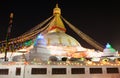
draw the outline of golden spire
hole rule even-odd
[[[58,8],[58,4],[56,4],[56,8]]]
[[[53,15],[57,15],[56,14],[60,15],[61,14],[61,10],[58,6],[58,4],[56,4],[56,6],[53,10]]]
[[[54,17],[50,23],[48,30],[48,32],[65,32],[66,30],[66,29],[60,17],[61,13],[61,9],[57,6],[59,5],[57,3],[56,6],[53,10],[53,13]]]

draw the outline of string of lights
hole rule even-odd
[[[101,44],[94,40],[90,37],[78,29],[64,18],[61,16],[63,20],[64,20],[66,24],[68,24],[69,27],[75,32],[84,40],[97,49],[101,51],[103,51],[103,46]]]
[[[10,39],[8,44],[10,45],[14,44],[14,46],[20,44],[20,43],[24,43],[30,40],[33,40],[36,36],[37,35],[40,33],[44,33],[47,32],[47,28],[49,24],[51,21],[50,20],[54,17],[52,16],[50,17],[41,23],[37,25],[31,29],[20,36],[19,36],[15,38]],[[61,16],[61,17],[66,24],[74,31],[84,40],[90,44],[97,49],[99,49],[101,52],[103,50],[103,46],[96,41],[94,40],[90,37],[78,29],[73,25],[66,20],[66,19]],[[0,47],[2,50],[5,44],[5,41],[0,41],[0,45],[1,43]],[[24,44],[23,46],[25,46]]]

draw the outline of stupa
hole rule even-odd
[[[77,40],[71,36],[67,34],[66,33],[66,29],[63,23],[61,17],[60,19],[61,14],[61,10],[58,6],[58,3],[54,9],[53,8],[53,13],[54,17],[51,21],[47,29],[47,33],[43,34],[39,34],[36,38],[34,45],[34,49],[30,52],[30,59],[32,59],[36,58],[41,60],[46,61],[52,56],[56,56],[60,57],[65,56],[72,56],[72,53],[74,53],[78,51],[78,49],[82,51],[87,49],[83,48]]]

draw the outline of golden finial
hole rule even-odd
[[[56,8],[58,8],[58,2],[56,5]]]
[[[54,32],[65,32],[66,30],[65,26],[64,25],[60,16],[61,16],[61,10],[58,6],[58,5],[57,3],[54,9],[53,8],[53,13],[54,17],[53,20],[49,25],[48,31],[49,33]],[[62,39],[59,39],[60,45],[62,43],[61,40]]]
[[[56,4],[56,6],[53,11],[53,13],[54,15],[59,14],[60,15],[61,14],[61,10],[58,6],[58,4]]]

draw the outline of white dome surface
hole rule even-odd
[[[30,58],[35,58],[33,57],[39,58],[44,61],[49,60],[50,55],[51,56],[55,56],[53,55],[58,56],[64,56],[62,55],[66,56],[70,53],[76,52],[78,47],[81,47],[82,48],[78,41],[72,37],[63,32],[51,32],[53,33],[48,33],[44,35],[39,34],[36,39],[34,47],[34,51],[36,52],[32,52],[30,56]]]
[[[78,41],[69,35],[65,34],[67,33],[61,32],[54,32],[52,33],[48,33],[44,35],[42,35],[44,36],[40,39],[35,40],[38,41],[35,43],[41,46],[65,46],[74,47],[81,46]]]

